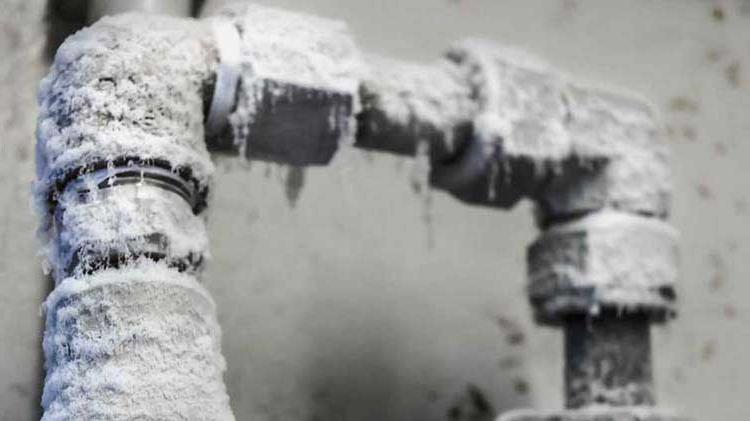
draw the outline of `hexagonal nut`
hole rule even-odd
[[[564,85],[561,78],[550,66],[536,58],[516,51],[505,49],[480,41],[467,41],[451,50],[448,55],[462,70],[464,76],[472,86],[472,96],[478,104],[479,112],[473,123],[471,139],[456,160],[437,164],[433,170],[433,185],[448,191],[460,199],[472,203],[504,207],[511,207],[524,196],[531,196],[540,182],[544,180],[555,164],[567,158],[571,150],[570,140],[564,124],[567,111],[562,92]]]
[[[232,129],[219,144],[249,158],[295,165],[323,165],[331,160],[341,142],[353,141],[355,126],[354,115],[358,101],[358,91],[362,70],[362,61],[346,26],[341,22],[250,4],[229,6],[219,14],[232,18],[240,33],[240,53],[242,65],[236,107],[229,118]]]
[[[496,421],[690,421],[689,418],[676,414],[672,411],[649,407],[631,407],[617,408],[593,407],[584,409],[574,410],[547,411],[525,410],[516,410],[503,414]]]
[[[566,127],[572,140],[571,162],[545,185],[537,194],[538,215],[543,225],[548,221],[598,210],[606,207],[665,218],[668,214],[671,197],[671,182],[667,159],[668,153],[656,111],[647,101],[636,95],[572,83],[565,90],[568,113]]]
[[[529,248],[527,257],[528,263],[528,294],[534,309],[536,318],[540,323],[555,324],[568,315],[581,315],[594,314],[607,309],[643,312],[653,317],[654,321],[661,321],[674,315],[675,293],[674,288],[677,278],[678,256],[676,231],[662,220],[613,211],[603,211],[582,218],[573,222],[557,225],[545,231]]]

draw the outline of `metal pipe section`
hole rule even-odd
[[[648,318],[642,314],[612,314],[603,314],[594,317],[586,316],[569,317],[564,322],[563,327],[565,339],[565,401],[567,409],[580,409],[588,406],[605,405],[613,407],[650,406],[655,404],[652,375],[650,325]]]
[[[87,20],[89,24],[93,23],[105,16],[110,16],[130,12],[136,12],[146,14],[165,15],[179,17],[187,17],[191,16],[193,0],[89,0],[88,7]]]

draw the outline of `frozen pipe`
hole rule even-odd
[[[555,70],[543,61],[522,52],[500,48],[479,40],[458,44],[437,64],[422,66],[399,63],[379,66],[366,77],[361,89],[363,106],[356,146],[404,154],[414,154],[419,143],[426,143],[431,157],[431,183],[468,203],[504,208],[514,206],[522,197],[535,201],[536,219],[543,233],[528,251],[529,295],[538,323],[560,326],[566,337],[565,391],[569,419],[619,419],[614,408],[642,408],[651,420],[667,419],[656,409],[651,368],[650,324],[667,320],[674,314],[677,255],[677,233],[662,220],[668,215],[671,189],[664,142],[658,116],[647,102],[636,95],[582,83]],[[598,411],[594,416],[587,408],[604,405],[614,411]],[[537,420],[558,419],[553,415],[539,414]]]
[[[190,20],[138,15],[124,15],[103,20],[69,38],[57,52],[53,68],[41,84],[37,150],[36,202],[41,215],[46,257],[55,279],[55,288],[45,302],[46,324],[44,343],[46,374],[42,402],[44,420],[99,419],[148,420],[181,419],[234,420],[222,376],[225,369],[215,305],[199,281],[203,261],[209,254],[203,210],[212,169],[204,139],[204,109],[216,71],[217,55],[210,25]]]
[[[326,165],[332,159],[340,144],[353,143],[356,126],[354,116],[359,110],[358,90],[364,66],[359,52],[347,27],[342,22],[245,3],[239,3],[224,7],[217,11],[214,18],[231,21],[238,34],[236,42],[227,32],[227,42],[223,43],[224,56],[239,57],[239,66],[230,66],[224,74],[231,74],[237,69],[239,82],[226,91],[224,97],[233,99],[228,119],[223,127],[213,127],[208,140],[211,151],[241,154],[246,158],[296,165]]]
[[[367,56],[368,69],[360,86],[362,108],[357,117],[358,126],[355,147],[412,156],[417,155],[422,143],[427,148],[431,161],[437,163],[451,160],[465,147],[471,134],[470,122],[478,107],[472,96],[471,87],[458,67],[446,59],[427,64],[408,63],[374,56]]]
[[[564,322],[564,350],[565,362],[564,375],[566,408],[577,409],[595,405],[607,405],[616,407],[653,406],[655,402],[653,387],[650,329],[650,325],[644,314],[638,313],[632,315],[604,314],[594,317],[581,314],[567,317]]]
[[[80,419],[233,419],[222,377],[225,368],[214,305],[198,281],[208,248],[203,212],[213,169],[207,149],[227,140],[234,145],[256,138],[277,140],[271,144],[257,142],[241,148],[245,156],[271,159],[283,152],[294,163],[326,163],[340,142],[351,136],[360,62],[344,24],[250,5],[226,9],[221,16],[201,21],[141,15],[106,17],[69,38],[57,52],[53,69],[41,85],[37,151],[36,203],[41,215],[45,254],[57,286],[45,303],[47,322],[44,343],[47,373],[42,402],[45,420]],[[305,103],[307,115],[293,114],[295,101]],[[307,146],[293,142],[307,138]]]
[[[541,236],[529,250],[529,295],[539,323],[561,326],[567,337],[566,390],[568,412],[540,413],[530,419],[613,420],[617,419],[648,420],[678,419],[654,407],[650,361],[650,323],[667,320],[674,312],[676,269],[676,233],[664,221],[668,213],[671,187],[659,119],[649,104],[637,96],[580,83],[526,53],[500,48],[479,40],[457,44],[442,60],[430,65],[417,65],[366,56],[358,92],[352,93],[351,84],[358,60],[345,33],[309,44],[309,33],[292,29],[282,12],[251,8],[247,24],[241,26],[245,46],[256,43],[252,50],[243,50],[243,69],[238,91],[238,104],[230,119],[233,126],[229,145],[247,157],[297,165],[326,164],[351,131],[350,115],[357,117],[356,147],[402,154],[427,153],[432,164],[431,183],[468,203],[507,208],[526,197],[535,201]],[[318,50],[337,53],[315,58]],[[269,22],[269,26],[253,27],[256,21]],[[624,337],[632,341],[627,348],[620,345]],[[298,63],[284,67],[291,57]]]
[[[432,162],[432,184],[467,202],[506,208],[526,196],[536,201],[542,235],[529,252],[530,294],[539,322],[566,325],[570,348],[583,347],[587,367],[612,363],[597,352],[620,327],[610,321],[611,309],[635,315],[633,333],[647,351],[643,325],[672,314],[675,234],[662,220],[668,211],[669,181],[657,123],[650,107],[637,98],[581,85],[562,76],[537,59],[475,41],[459,44],[436,67],[404,65],[376,59],[361,59],[344,25],[337,22],[244,4],[219,12],[221,24],[211,24],[216,37],[209,39],[207,26],[186,22],[125,18],[106,20],[62,47],[52,74],[43,87],[38,196],[50,242],[47,252],[60,285],[91,285],[90,278],[152,264],[176,274],[198,276],[206,251],[199,232],[203,225],[185,223],[202,211],[210,168],[203,145],[203,110],[208,108],[209,147],[239,152],[246,157],[299,165],[326,165],[342,142],[355,141],[357,146],[400,153],[428,151]],[[67,341],[76,335],[59,334],[57,308],[72,300],[52,299],[48,304],[48,337],[60,337],[45,348],[48,355],[63,355],[80,365],[81,372],[58,371],[58,358],[48,358],[49,397],[44,407],[70,411],[64,403],[81,398],[79,376],[96,365],[78,358]],[[569,398],[569,419],[614,419],[626,412],[636,419],[661,419],[653,408],[641,409],[651,398],[637,398],[638,392],[617,399],[622,389],[582,394],[583,402]],[[580,335],[575,319],[597,317],[607,334]],[[174,195],[188,212],[164,218],[138,218],[181,208],[153,198],[162,194]],[[616,372],[622,381],[649,387],[648,369]],[[579,381],[598,384],[601,379],[580,377],[572,365],[568,397]],[[220,375],[208,395],[214,402],[225,402]],[[147,269],[130,274],[134,285],[146,278],[164,279]],[[606,412],[591,410],[598,403],[616,407],[634,403],[640,407]],[[103,229],[91,229],[84,222],[101,217]],[[82,401],[71,407],[81,411],[100,410]],[[203,359],[220,368],[220,353]],[[133,393],[128,382],[119,384],[123,396]],[[209,326],[212,314],[205,312],[202,323]],[[233,110],[226,98],[237,98]]]
[[[340,26],[315,18],[314,28],[329,28],[324,37],[304,24],[313,18],[251,6],[223,13],[244,18],[237,23],[242,35],[242,63],[237,105],[230,117],[231,129],[212,141],[217,150],[235,150],[245,157],[296,165],[328,164],[340,143],[351,140],[353,115],[356,119],[355,147],[409,155],[427,152],[431,165],[431,183],[468,203],[509,209],[524,197],[534,200],[541,235],[529,250],[529,295],[538,322],[562,327],[566,336],[566,411],[521,413],[525,420],[672,420],[681,419],[655,407],[650,364],[650,323],[668,320],[674,313],[677,258],[675,232],[664,220],[668,215],[671,187],[659,118],[648,103],[637,96],[578,82],[538,59],[521,52],[500,48],[479,40],[457,44],[442,60],[424,66],[371,57],[359,59],[347,33]],[[623,348],[624,337],[633,342]]]
[[[637,96],[585,84],[559,71],[539,58],[522,51],[500,47],[481,40],[467,40],[452,47],[441,60],[431,64],[421,65],[371,58],[360,89],[362,106],[355,146],[413,156],[422,142],[427,144],[432,164],[431,183],[467,203],[508,209],[524,198],[535,201],[539,225],[576,217],[604,208],[610,208],[662,218],[667,215],[671,189],[665,143],[661,141],[658,119],[647,102]]]

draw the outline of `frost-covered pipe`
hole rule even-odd
[[[427,144],[432,165],[431,184],[468,203],[509,209],[525,197],[537,204],[539,224],[578,216],[607,207],[662,218],[667,215],[671,188],[664,141],[660,141],[659,119],[649,104],[637,95],[580,82],[533,55],[480,40],[467,40],[453,46],[440,61],[422,65],[368,57],[367,68],[360,90],[362,110],[357,117],[359,126],[355,146],[407,155],[417,154],[419,144]]]
[[[523,411],[506,415],[502,420],[670,420],[682,418],[655,408],[651,362],[650,324],[667,320],[674,314],[677,255],[677,233],[664,221],[669,211],[671,187],[662,128],[653,107],[639,96],[577,81],[531,55],[478,41],[467,41],[452,48],[443,60],[429,66],[377,61],[361,86],[362,105],[356,146],[408,155],[427,150],[431,163],[431,183],[465,202],[508,209],[524,197],[534,201],[537,222],[543,233],[528,251],[529,295],[538,323],[560,326],[565,333],[565,381],[566,411],[547,413]]]
[[[460,44],[435,66],[412,65],[360,57],[344,24],[252,5],[225,8],[213,24],[129,16],[104,21],[70,39],[59,51],[54,70],[42,86],[37,196],[49,242],[46,249],[58,286],[47,302],[45,417],[49,419],[112,417],[156,419],[194,416],[192,402],[201,401],[198,418],[231,419],[221,375],[223,368],[213,306],[195,282],[207,253],[202,212],[211,170],[204,144],[204,121],[208,121],[210,148],[239,151],[246,157],[299,165],[327,164],[341,142],[356,141],[356,146],[399,153],[427,152],[432,163],[431,183],[467,202],[506,208],[526,197],[535,201],[542,234],[529,251],[529,293],[539,322],[566,325],[571,347],[584,346],[585,361],[570,371],[567,419],[582,420],[601,416],[597,402],[614,406],[651,404],[649,371],[629,384],[633,370],[614,370],[619,382],[605,384],[599,366],[622,360],[597,352],[620,327],[609,316],[625,314],[647,354],[643,325],[673,314],[676,234],[662,221],[668,213],[670,186],[658,121],[650,107],[637,97],[581,85],[534,58],[476,41]],[[582,336],[576,333],[577,318],[599,317],[606,331]],[[657,413],[649,409],[607,411],[608,420],[626,412],[636,417]],[[181,329],[168,329],[158,321],[175,316]],[[163,394],[144,393],[156,384],[166,388]],[[126,403],[136,399],[145,403],[139,407]],[[108,379],[91,384],[91,376]],[[159,382],[168,377],[171,389]],[[179,364],[189,354],[190,365]],[[180,308],[191,317],[180,318]]]
[[[67,40],[58,50],[51,74],[41,83],[38,134],[36,200],[41,217],[45,256],[57,286],[45,303],[47,321],[44,344],[47,374],[43,395],[44,420],[91,419],[233,419],[222,377],[225,368],[214,304],[198,281],[208,248],[203,212],[212,170],[206,143],[213,147],[224,142],[239,146],[247,157],[273,159],[282,154],[289,163],[326,163],[341,141],[352,137],[358,82],[355,72],[362,65],[343,24],[251,5],[225,8],[219,16],[199,21],[140,15],[127,15],[105,18]],[[290,105],[300,101],[308,107],[303,117]]]
[[[201,21],[139,15],[105,18],[67,40],[58,50],[52,72],[41,84],[38,134],[36,200],[41,216],[45,255],[57,286],[46,302],[44,419],[233,419],[222,377],[225,362],[220,352],[220,333],[212,301],[198,281],[208,248],[203,212],[212,169],[206,145],[236,144],[248,158],[283,159],[296,164],[327,162],[341,141],[353,137],[353,120],[361,62],[343,24],[251,5],[241,5],[223,10],[218,16]],[[303,116],[293,106],[299,101],[307,107]]]
[[[458,67],[447,59],[428,64],[410,63],[369,55],[366,59],[368,68],[360,87],[361,111],[357,116],[358,126],[355,147],[412,156],[417,155],[421,144],[426,145],[431,161],[437,163],[452,160],[465,148],[471,133],[470,122],[478,110],[477,102],[472,99],[471,86]]]
[[[220,331],[213,302],[198,280],[208,248],[203,210],[212,167],[204,140],[204,107],[218,59],[209,25],[190,20],[132,15],[106,18],[68,39],[58,50],[51,73],[41,84],[38,134],[36,199],[43,220],[41,231],[46,240],[45,253],[57,285],[44,304],[47,319],[44,340],[47,373],[43,393],[44,420],[99,419],[187,419],[234,420],[222,377],[226,365],[220,351]]]

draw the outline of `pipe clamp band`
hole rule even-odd
[[[199,199],[199,195],[194,186],[184,180],[172,171],[158,167],[132,166],[121,167],[105,168],[82,175],[65,186],[63,194],[75,194],[80,198],[84,198],[94,189],[105,189],[123,185],[138,184],[143,184],[155,186],[178,195],[186,201],[193,210]]]
[[[220,135],[227,125],[229,116],[236,102],[236,94],[241,68],[240,37],[238,29],[228,20],[215,19],[212,23],[212,30],[216,43],[219,61],[216,72],[216,82],[205,126],[207,137],[215,137]]]

